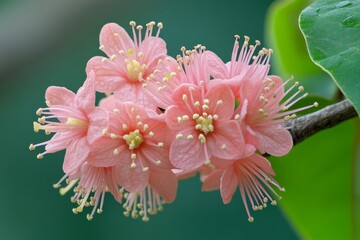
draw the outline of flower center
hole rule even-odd
[[[201,131],[205,133],[206,134],[214,131],[213,120],[214,119],[212,115],[208,115],[207,113],[203,113],[203,115],[196,118],[196,123],[197,123],[195,127],[196,129]]]
[[[132,150],[138,148],[144,140],[143,141],[143,137],[138,129],[135,129],[137,130],[131,132],[128,134],[123,136],[123,138],[129,146],[129,149]]]
[[[130,80],[134,82],[137,81],[139,81],[139,74],[143,74],[143,69],[138,61],[134,60],[131,60],[127,62],[127,68],[129,75]]]
[[[66,125],[73,126],[86,126],[89,124],[85,121],[74,118],[68,118],[66,124]]]

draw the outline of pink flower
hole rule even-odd
[[[33,145],[32,143],[28,149],[33,150],[37,147],[45,145],[45,152],[38,154],[37,158],[42,159],[45,154],[52,153],[65,149],[66,151],[63,167],[64,172],[69,173],[73,171],[85,161],[90,150],[89,145],[102,136],[102,129],[106,128],[108,124],[108,115],[107,111],[101,108],[95,107],[94,75],[90,73],[90,75],[76,94],[66,88],[60,87],[49,87],[46,92],[46,100],[47,108],[41,108],[37,110],[37,115],[45,115],[37,120],[39,121],[34,123],[34,131],[44,130],[48,134],[55,133],[55,135],[48,141]]]
[[[217,85],[205,92],[204,88],[190,84],[183,84],[177,88],[173,94],[173,100],[175,105],[171,106],[165,113],[167,123],[174,133],[174,139],[170,148],[170,159],[175,167],[185,170],[194,170],[205,164],[209,164],[211,156],[228,159],[232,159],[236,157],[240,157],[245,155],[245,144],[239,127],[236,120],[231,120],[234,110],[235,100],[230,88],[224,85]]]
[[[105,168],[101,167],[94,167],[86,162],[81,165],[77,171],[67,174],[56,184],[54,184],[55,189],[56,188],[60,187],[61,182],[66,179],[68,184],[65,188],[60,188],[60,194],[63,195],[67,193],[77,182],[77,185],[74,189],[75,194],[71,199],[71,201],[80,205],[72,210],[76,214],[81,213],[85,207],[89,207],[89,206],[93,208],[90,214],[87,214],[87,219],[91,221],[93,217],[96,210],[99,215],[103,210],[104,199],[106,191],[110,191],[117,201],[121,203],[123,190],[119,191],[118,186],[115,180],[115,171],[114,167],[109,167]]]
[[[298,87],[298,81],[284,93],[284,86],[288,83],[290,79],[284,83],[278,76],[270,76],[264,79],[246,79],[242,81],[240,92],[240,104],[234,114],[240,125],[243,130],[246,143],[252,144],[262,153],[266,152],[275,156],[282,156],[288,153],[291,149],[293,145],[292,138],[289,132],[282,124],[286,121],[295,117],[295,113],[312,107],[317,106],[317,102],[312,105],[288,111],[288,109],[300,100],[307,96],[307,93],[295,98],[305,89],[301,86]],[[287,95],[296,87],[299,89],[287,99]]]
[[[142,38],[142,26],[137,26],[138,36],[135,30],[136,23],[131,20],[130,24],[132,26],[133,38],[132,40],[124,29],[115,23],[106,24],[102,29],[100,35],[100,49],[105,52],[108,58],[98,56],[90,59],[85,70],[88,72],[94,71],[96,76],[95,86],[97,91],[108,93],[115,93],[116,97],[123,101],[134,101],[132,102],[148,105],[147,100],[143,94],[142,85],[145,80],[151,74],[157,70],[157,65],[159,60],[165,58],[167,53],[166,44],[159,36],[160,30],[163,26],[162,23],[158,23],[158,30],[155,36],[152,35],[155,22],[151,22],[146,25],[146,30],[144,38]]]
[[[212,80],[210,85],[225,84],[231,87],[235,97],[238,101],[239,105],[234,114],[234,118],[238,120],[242,130],[246,143],[251,144],[262,153],[266,152],[275,156],[282,156],[288,153],[291,149],[293,145],[291,136],[288,130],[281,126],[285,121],[295,117],[294,113],[307,109],[313,106],[317,106],[317,102],[313,105],[290,111],[288,109],[308,94],[305,94],[294,100],[297,95],[305,89],[301,86],[298,87],[298,91],[287,98],[287,96],[299,83],[297,82],[285,92],[284,87],[289,81],[284,83],[278,76],[268,76],[269,68],[269,63],[272,50],[263,48],[259,51],[258,55],[254,56],[255,50],[261,44],[257,40],[255,46],[249,44],[249,39],[246,35],[242,48],[240,50],[238,41],[239,36],[235,35],[235,42],[230,62],[225,64],[213,52],[206,52],[212,76],[219,79]]]
[[[145,93],[149,96],[149,100],[158,107],[164,110],[174,104],[173,101],[172,95],[176,88],[185,83],[193,84],[197,86],[202,85],[206,90],[210,80],[210,70],[208,65],[207,56],[205,53],[205,46],[198,45],[192,50],[186,50],[185,47],[181,47],[182,56],[178,55],[177,58],[177,62],[173,59],[169,57],[165,58],[165,61],[159,61],[159,71],[155,71],[146,81],[143,85]]]
[[[133,216],[137,216],[138,211],[138,207],[137,203],[141,203],[140,212],[147,208],[145,205],[149,199],[162,198],[167,202],[172,202],[176,196],[177,184],[177,179],[171,170],[172,166],[168,158],[169,152],[168,129],[164,120],[163,115],[159,115],[153,111],[132,103],[126,103],[114,102],[115,113],[110,115],[110,127],[103,133],[107,134],[91,145],[91,151],[88,158],[89,164],[99,167],[115,167],[116,181],[130,193],[125,208],[130,208],[134,210]],[[149,201],[156,205],[147,205],[150,210],[159,205],[158,202]],[[101,104],[110,105],[111,99],[109,99]],[[145,212],[142,219],[145,221],[149,220]]]
[[[280,187],[278,183],[272,178],[275,175],[270,164],[267,159],[257,154],[253,154],[252,156],[231,161],[226,161],[219,159],[213,159],[213,163],[219,168],[213,171],[205,180],[202,187],[202,191],[212,191],[220,188],[221,195],[224,203],[229,204],[238,186],[250,223],[254,220],[249,211],[248,202],[254,211],[261,210],[267,206],[268,199],[270,200],[272,205],[277,205],[276,200],[274,200],[268,192],[269,189],[277,198],[282,199],[274,190],[271,185],[276,186],[281,191],[285,191],[285,189]]]

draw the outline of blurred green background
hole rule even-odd
[[[35,112],[38,108],[44,106],[44,94],[47,87],[51,85],[63,86],[75,91],[80,87],[85,79],[85,68],[87,60],[96,55],[100,55],[98,37],[101,27],[108,22],[115,22],[130,31],[128,21],[133,20],[143,25],[152,20],[164,22],[164,28],[160,35],[167,41],[168,53],[175,57],[182,45],[188,48],[200,43],[215,52],[224,60],[229,60],[234,40],[233,34],[248,35],[254,40],[259,38],[265,47],[271,47],[266,41],[264,34],[265,16],[272,1],[223,1],[207,0],[197,1],[185,0],[179,1],[113,0],[79,0],[75,1],[65,0],[2,0],[0,4],[0,72],[1,146],[0,188],[2,189],[0,201],[0,239],[55,239],[144,239],[298,239],[297,234],[278,206],[270,206],[263,211],[254,213],[255,223],[249,224],[239,193],[235,195],[231,204],[223,206],[219,192],[204,193],[200,191],[201,185],[197,177],[180,183],[177,199],[173,204],[165,206],[165,211],[151,218],[149,223],[125,218],[122,214],[122,208],[108,195],[105,202],[104,213],[95,217],[90,223],[86,219],[86,214],[74,215],[71,210],[73,206],[69,194],[63,197],[51,185],[63,176],[61,167],[64,152],[48,155],[42,160],[36,160],[36,152],[27,151],[29,144],[45,141],[48,137],[41,133],[35,134],[32,127],[32,122],[37,119]],[[278,176],[281,180],[291,176],[292,172],[279,171]],[[291,168],[291,160],[300,154],[295,151],[286,162]],[[276,159],[275,171],[282,163],[283,159]],[[298,197],[294,189],[289,196]],[[314,144],[318,140],[314,140],[308,144]]]

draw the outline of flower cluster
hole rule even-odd
[[[29,146],[30,151],[44,145],[46,150],[36,156],[41,160],[46,154],[66,150],[63,165],[64,176],[54,187],[59,188],[64,180],[67,185],[59,190],[62,195],[73,188],[74,194],[71,199],[78,206],[72,209],[75,214],[82,212],[85,207],[93,207],[86,219],[91,220],[95,214],[103,211],[105,193],[109,191],[119,203],[123,203],[124,215],[148,221],[150,216],[163,209],[163,204],[174,201],[179,180],[191,177],[199,172],[203,183],[202,190],[207,191],[219,189],[224,203],[229,203],[238,187],[250,222],[254,221],[248,206],[255,210],[260,210],[266,207],[269,200],[274,206],[279,196],[275,190],[285,191],[273,178],[275,174],[264,154],[282,156],[288,153],[293,145],[291,136],[282,123],[296,117],[295,113],[318,105],[316,104],[293,110],[288,109],[307,95],[302,93],[304,89],[297,81],[285,90],[292,79],[283,82],[280,77],[269,75],[269,63],[272,50],[263,48],[258,50],[260,42],[255,40],[255,45],[249,45],[249,38],[245,36],[241,46],[237,34],[230,61],[225,63],[214,53],[199,44],[190,50],[181,47],[181,53],[175,58],[168,56],[165,41],[159,37],[163,24],[148,23],[144,34],[143,27],[131,21],[132,37],[121,27],[114,23],[105,24],[100,33],[100,48],[107,57],[96,56],[90,59],[86,68],[87,78],[81,88],[75,93],[63,87],[49,87],[45,95],[47,107],[37,109],[38,121],[33,123],[35,132],[42,130],[47,134],[53,134],[50,140]],[[96,104],[96,92],[105,93],[105,97]]]

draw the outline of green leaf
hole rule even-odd
[[[348,121],[337,126],[329,131],[323,131],[296,146],[288,155],[279,159],[271,158],[273,166],[277,175],[277,180],[286,190],[280,203],[292,223],[294,224],[300,235],[301,239],[352,239],[351,227],[352,201],[352,152],[355,132],[353,121]]]
[[[292,0],[290,1],[276,1],[269,9],[267,17],[266,35],[270,46],[274,49],[273,61],[276,73],[286,78],[292,75],[312,94],[315,94],[329,99],[333,97],[335,92],[335,85],[331,80],[331,78],[312,62],[307,52],[305,41],[298,27],[298,17],[301,11],[313,1],[307,0]]]
[[[360,73],[360,1],[351,0],[347,1],[329,0],[319,0],[308,7],[300,14],[300,27],[305,37],[310,55],[313,61],[331,76],[347,98],[352,102],[359,114],[360,112],[360,81],[359,83]]]

